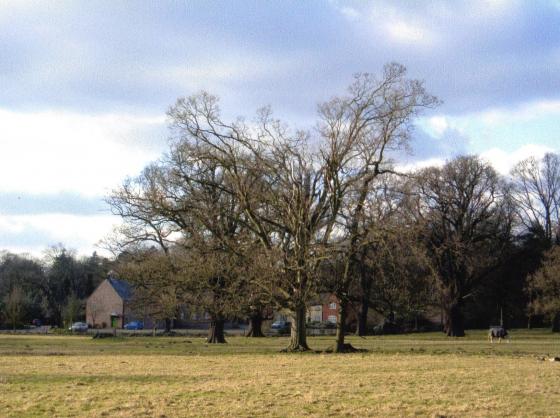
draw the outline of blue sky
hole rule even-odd
[[[117,222],[101,199],[128,176],[133,176],[166,149],[166,110],[177,98],[203,89],[220,96],[225,117],[252,116],[258,107],[271,104],[275,114],[298,128],[313,127],[318,103],[343,92],[355,72],[379,72],[385,62],[396,61],[407,66],[411,76],[425,80],[426,88],[444,102],[418,120],[413,142],[413,154],[398,157],[403,166],[418,166],[441,162],[459,153],[480,153],[505,175],[515,162],[530,155],[539,156],[548,151],[560,151],[560,1],[352,1],[163,1],[153,2],[0,0],[0,249],[38,254],[48,246],[61,242],[83,254],[94,252],[96,242],[110,232]]]

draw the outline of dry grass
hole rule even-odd
[[[371,352],[363,354],[278,354],[274,352],[286,342],[275,337],[251,342],[243,338],[230,338],[230,343],[220,347],[206,346],[201,339],[132,338],[101,341],[74,337],[44,337],[0,336],[0,416],[7,416],[257,416],[519,416],[556,416],[560,410],[560,364],[536,360],[536,356],[559,348],[559,339],[548,334],[533,334],[507,344],[488,346],[480,332],[463,341],[443,339],[438,335],[353,339],[354,344],[369,347]],[[311,339],[313,347],[327,347],[331,339]]]

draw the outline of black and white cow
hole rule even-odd
[[[507,339],[508,343],[509,341],[509,336],[507,330],[502,326],[491,326],[489,330],[488,337],[489,341],[493,343],[495,337],[496,338],[497,338],[499,343],[503,339]]]

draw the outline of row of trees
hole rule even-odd
[[[83,313],[83,301],[106,276],[109,270],[110,261],[94,254],[89,257],[78,258],[73,252],[59,246],[46,250],[44,258],[40,260],[27,255],[20,255],[4,252],[0,255],[0,325],[14,329],[25,324],[30,324],[33,319],[55,326],[62,326],[80,318]]]
[[[238,119],[229,123],[221,118],[217,98],[204,92],[178,101],[168,112],[172,134],[168,153],[126,182],[107,199],[114,213],[121,216],[125,223],[106,243],[117,255],[118,273],[135,285],[135,302],[157,319],[172,320],[180,304],[198,308],[211,316],[209,342],[225,342],[223,328],[226,318],[249,318],[251,335],[260,336],[263,313],[273,308],[287,311],[293,317],[289,350],[307,350],[305,311],[321,292],[335,295],[339,303],[335,351],[352,349],[345,342],[348,311],[357,310],[357,332],[364,336],[370,308],[388,317],[396,315],[416,317],[435,307],[442,310],[445,332],[451,336],[464,336],[465,322],[486,327],[500,307],[511,322],[526,318],[532,323],[545,314],[560,328],[558,231],[560,191],[560,157],[552,154],[519,162],[507,179],[498,175],[490,164],[475,156],[461,156],[441,166],[403,173],[395,168],[399,154],[406,151],[415,118],[423,111],[438,105],[438,100],[426,91],[421,81],[408,78],[404,66],[389,63],[379,77],[363,74],[356,76],[347,93],[318,106],[318,124],[312,131],[294,131],[273,116],[269,108],[260,109],[253,121]],[[73,311],[109,271],[109,262],[95,256],[81,260],[60,248],[43,264],[26,257],[4,254],[0,266],[0,293],[2,321],[14,325],[23,318],[21,305],[29,318],[47,318],[53,324],[62,325],[65,312]]]
[[[358,74],[346,93],[318,106],[318,123],[313,131],[290,130],[287,125],[273,117],[269,107],[259,110],[254,120],[223,121],[216,97],[205,93],[179,99],[168,113],[172,133],[169,152],[107,198],[114,213],[123,217],[124,225],[107,243],[121,258],[121,275],[132,282],[156,307],[171,299],[199,306],[213,318],[209,342],[224,342],[223,327],[225,318],[242,315],[250,318],[255,335],[259,335],[263,309],[270,306],[289,311],[292,321],[289,350],[307,350],[305,319],[307,305],[321,292],[333,293],[339,302],[335,352],[351,349],[344,341],[349,307],[359,305],[358,332],[365,333],[368,308],[418,312],[430,304],[443,308],[447,335],[464,336],[464,304],[483,300],[481,286],[502,302],[519,299],[515,309],[524,311],[523,289],[525,276],[538,270],[542,253],[529,242],[537,241],[544,252],[552,243],[558,223],[558,156],[548,154],[542,161],[526,160],[515,168],[512,182],[500,177],[490,165],[475,156],[459,157],[442,166],[402,174],[395,169],[394,159],[407,148],[414,120],[422,111],[436,106],[439,100],[426,91],[421,81],[408,78],[404,66],[395,63],[385,66],[382,75]],[[508,271],[513,261],[529,251],[533,256],[516,271]],[[545,290],[535,278],[531,296],[537,301]],[[531,308],[542,313],[544,305],[532,301]],[[519,278],[515,291],[509,286]]]

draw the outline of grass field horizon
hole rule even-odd
[[[560,363],[539,360],[560,355],[560,336],[545,330],[513,330],[511,343],[489,344],[484,331],[470,331],[465,338],[449,338],[440,333],[414,334],[392,336],[348,337],[349,343],[368,351],[354,354],[335,354],[323,352],[334,343],[333,337],[310,337],[311,353],[279,353],[289,340],[283,337],[253,338],[228,337],[228,344],[212,345],[197,337],[123,337],[100,339],[82,336],[26,335],[0,335],[0,416],[227,416],[505,416],[556,416],[560,410]]]

